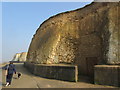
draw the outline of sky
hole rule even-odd
[[[2,63],[3,62],[9,61],[13,59],[13,57],[16,53],[27,52],[29,48],[29,46],[31,42],[31,40],[37,29],[43,21],[47,20],[50,17],[59,13],[63,12],[77,9],[82,7],[92,2],[2,2],[2,45],[2,52],[1,51],[0,53],[2,53]],[[1,2],[0,5],[1,7]]]

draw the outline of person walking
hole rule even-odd
[[[14,72],[16,75],[16,71],[15,66],[11,61],[9,64],[5,66],[5,71],[6,75],[5,73],[6,77],[6,86],[10,86],[11,84],[12,79]]]

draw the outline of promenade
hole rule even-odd
[[[14,74],[11,86],[9,86],[5,87],[5,81],[4,70],[2,70],[2,80],[0,80],[1,86],[3,88],[115,88],[111,86],[95,85],[90,83],[84,82],[76,82],[78,83],[73,82],[61,81],[60,80],[48,79],[37,76],[34,75],[27,71],[27,70],[23,65],[23,63],[18,63],[20,64],[15,64],[16,66],[17,72],[21,72],[22,74],[21,78],[19,79],[17,78],[17,74]]]

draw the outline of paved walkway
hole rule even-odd
[[[7,87],[5,87],[5,80],[4,71],[2,71],[2,82],[0,79],[1,85],[2,83],[2,88],[115,88],[110,86],[96,85],[92,84],[83,82],[79,82],[75,83],[76,82],[70,82],[57,80],[42,78],[38,76],[36,76],[27,71],[27,69],[23,67],[23,64],[15,64],[16,66],[17,72],[21,72],[22,73],[22,77],[19,79],[17,79],[17,75],[15,75],[13,76],[12,85]]]

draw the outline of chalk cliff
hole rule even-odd
[[[22,52],[19,58],[19,61],[26,61],[27,53],[28,52]]]
[[[82,8],[72,11],[70,11],[56,15],[51,17],[47,20],[43,22],[37,30],[35,35],[34,36],[30,45],[27,57],[27,62],[46,64],[51,64],[64,63],[77,64],[80,72],[85,74],[85,73],[89,72],[88,69],[91,65],[100,64],[120,64],[120,44],[119,46],[120,38],[120,3],[116,2],[117,3],[108,3],[104,2],[99,3],[95,2]]]
[[[13,58],[12,61],[19,61],[19,56],[20,58],[21,53],[16,53]]]
[[[16,53],[14,56],[12,61],[26,61],[27,53],[28,52],[23,52],[21,53]]]

